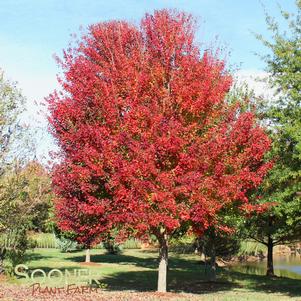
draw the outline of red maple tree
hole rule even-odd
[[[65,73],[60,81],[64,92],[60,94],[55,92],[49,97],[50,121],[52,132],[61,150],[61,162],[53,173],[57,196],[57,212],[62,227],[76,231],[82,241],[98,237],[116,225],[121,225],[135,236],[155,235],[159,243],[159,266],[158,291],[166,291],[166,280],[169,237],[184,223],[190,222],[196,232],[201,232],[214,222],[217,212],[230,203],[243,207],[249,207],[248,192],[258,186],[270,165],[263,160],[270,143],[264,132],[256,123],[254,115],[249,112],[241,113],[238,106],[228,104],[225,98],[233,80],[226,70],[224,61],[211,51],[201,51],[194,38],[195,22],[191,15],[176,11],[162,10],[144,16],[139,27],[119,20],[92,25],[76,47],[68,49],[60,62]]]

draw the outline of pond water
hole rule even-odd
[[[301,259],[300,255],[290,255],[288,256],[274,256],[274,271],[277,276],[287,277],[295,279],[301,279]],[[265,275],[266,271],[266,260],[261,261],[249,263],[242,263],[231,267],[232,270],[239,272],[250,274],[261,275]]]

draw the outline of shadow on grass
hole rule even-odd
[[[151,257],[141,257],[130,255],[122,255],[101,254],[97,255],[91,255],[91,262],[100,263],[110,263],[122,265],[133,265],[144,268],[156,269],[158,266],[158,260],[157,256]],[[194,268],[198,266],[199,261],[195,259],[186,259],[178,257],[172,257],[169,261],[170,268],[183,269],[187,270],[188,269]],[[69,260],[75,262],[83,262],[85,258],[84,256],[70,256],[65,260]]]
[[[146,268],[156,268],[158,260],[155,258],[147,257],[149,258],[142,258],[134,256],[126,255],[114,255],[108,254],[92,255],[91,253],[91,262],[100,263],[110,263],[124,265],[134,265]],[[65,259],[75,262],[82,262],[86,259],[85,258],[84,256],[69,256],[69,257]]]
[[[171,292],[182,292],[199,294],[211,292],[223,291],[230,290],[236,287],[240,285],[226,281],[218,281],[215,283],[196,278],[195,274],[188,271],[180,271],[176,270],[174,271],[170,270],[168,274],[168,290]],[[107,285],[107,289],[112,291],[128,290],[144,292],[145,291],[155,291],[157,287],[157,271],[131,271],[127,272],[122,272],[106,276],[99,281]]]
[[[282,278],[278,277],[270,279],[266,276],[248,275],[236,272],[230,275],[221,271],[216,282],[212,282],[206,281],[204,273],[196,273],[196,271],[180,270],[171,270],[168,274],[168,290],[171,292],[181,292],[199,294],[212,293],[225,291],[229,291],[235,289],[247,289],[255,292],[270,293],[281,293],[291,297],[297,297],[301,296],[301,281],[287,278]],[[116,290],[150,291],[155,291],[157,284],[157,271],[137,271],[121,272],[106,276],[99,281],[106,284],[108,290]]]
[[[40,253],[27,253],[25,257],[26,262],[35,261],[42,260],[46,260],[54,257],[51,257],[53,256],[38,254]]]

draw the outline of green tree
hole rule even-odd
[[[229,206],[222,209],[217,215],[218,223],[207,228],[203,234],[203,235],[198,238],[197,243],[198,249],[205,257],[210,256],[209,267],[209,281],[216,281],[216,257],[228,258],[235,254],[239,251],[240,245],[240,241],[242,237],[242,231],[241,231],[245,213],[234,206]]]
[[[50,180],[48,175],[44,168],[37,162],[30,162],[23,167],[16,161],[13,167],[7,170],[1,178],[0,185],[0,243],[2,270],[5,258],[6,262],[6,267],[10,272],[14,265],[24,260],[25,252],[30,246],[27,236],[28,229],[35,229],[36,225],[42,227],[44,221],[41,216],[41,206],[50,206],[51,197]]]
[[[23,259],[25,252],[28,247],[27,230],[32,229],[38,230],[44,227],[44,223],[50,203],[51,194],[50,189],[50,181],[49,176],[41,164],[30,159],[34,154],[31,141],[31,136],[28,128],[23,126],[21,122],[21,115],[24,110],[24,98],[15,83],[9,81],[4,78],[4,74],[0,70],[0,270],[3,270],[3,263],[4,259],[8,260],[13,266],[19,260]]]
[[[47,232],[49,225],[52,221],[51,222],[52,198],[51,179],[49,173],[39,162],[35,161],[30,161],[24,166],[20,172],[24,180],[24,189],[23,193],[28,203],[34,205],[30,219],[29,229],[32,230],[42,232]]]
[[[300,239],[301,229],[301,200],[299,195],[301,190],[301,1],[296,1],[297,10],[294,15],[281,10],[282,16],[287,22],[287,29],[284,33],[275,19],[266,14],[268,28],[272,34],[272,39],[268,40],[260,35],[256,36],[270,50],[268,54],[262,57],[266,65],[266,70],[269,75],[268,82],[275,92],[274,100],[266,103],[263,119],[268,126],[273,143],[270,155],[274,160],[274,166],[259,192],[263,197],[262,202],[273,202],[269,209],[263,213],[253,216],[247,220],[247,227],[249,231],[249,236],[262,243],[268,247],[267,275],[274,276],[273,261],[273,247],[278,244],[289,243]]]
[[[24,98],[14,82],[7,81],[4,77],[4,73],[0,70],[0,176],[4,173],[15,154],[17,152],[21,149],[15,146],[20,140],[21,135],[23,135],[23,131],[20,125],[20,116],[24,109]]]
[[[3,238],[3,234],[7,229],[7,218],[9,218],[9,209],[13,210],[13,205],[9,204],[7,191],[2,188],[8,184],[3,182],[5,178],[4,174],[9,170],[9,162],[11,162],[11,154],[13,151],[13,146],[21,132],[18,121],[20,115],[23,110],[24,99],[14,83],[8,81],[4,78],[4,74],[0,69],[0,186],[1,184],[0,193],[0,233],[1,237],[0,260],[0,273],[3,268],[3,260],[7,252],[4,246],[7,245],[7,237]]]

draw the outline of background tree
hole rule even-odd
[[[9,81],[4,78],[4,73],[0,68],[0,175],[2,175],[8,167],[9,162],[11,162],[15,154],[18,150],[16,147],[17,140],[23,135],[23,129],[20,123],[20,116],[24,109],[24,98],[15,83]]]
[[[0,266],[0,270],[3,270],[3,264],[4,258],[8,263],[8,271],[18,260],[23,260],[26,249],[30,246],[27,237],[27,232],[30,228],[35,230],[44,228],[43,220],[47,216],[41,217],[41,208],[45,208],[44,212],[47,212],[50,205],[50,178],[46,170],[38,162],[30,161],[34,154],[33,144],[30,138],[28,128],[24,126],[21,121],[21,116],[24,111],[24,99],[16,84],[5,79],[2,70],[0,73]]]
[[[197,233],[203,231],[210,225],[218,222],[216,215],[227,204],[244,207],[248,206],[248,191],[259,185],[269,166],[262,157],[269,147],[269,141],[263,130],[258,126],[252,113],[241,113],[238,106],[230,105],[224,99],[231,85],[231,76],[226,72],[224,62],[210,51],[202,52],[194,40],[195,22],[190,15],[173,11],[163,10],[144,16],[139,27],[123,22],[105,22],[91,26],[78,45],[66,52],[62,64],[64,75],[61,83],[64,91],[61,95],[55,92],[49,97],[50,121],[52,132],[61,149],[61,163],[56,166],[53,179],[57,196],[57,211],[61,226],[72,227],[77,234],[85,239],[98,237],[114,226],[135,236],[155,235],[159,243],[159,262],[158,291],[166,292],[166,281],[168,258],[168,242],[173,233],[179,229],[183,223],[192,222]]]
[[[30,162],[24,167],[16,161],[14,165],[2,175],[0,183],[0,244],[3,264],[4,259],[8,261],[7,267],[8,271],[21,261],[24,260],[25,252],[30,246],[27,235],[27,231],[34,228],[38,220],[41,225],[40,209],[41,204],[48,203],[51,196],[50,184],[50,180],[49,176],[43,167],[38,162]]]
[[[3,181],[5,172],[9,169],[9,165],[13,160],[12,152],[14,151],[13,145],[22,132],[18,124],[20,115],[24,108],[23,106],[24,100],[20,92],[16,87],[16,84],[8,81],[4,78],[4,73],[0,69],[0,184]],[[6,195],[2,190],[0,201],[0,234],[4,233],[7,228],[6,225],[7,223],[6,218],[10,216],[8,210],[11,206],[8,205],[9,202],[2,196]],[[1,246],[0,257],[0,270],[3,270],[3,262],[6,251],[6,249]]]
[[[274,202],[273,206],[265,213],[254,216],[248,220],[247,226],[250,230],[250,236],[268,247],[267,275],[274,275],[273,262],[273,247],[278,244],[290,243],[296,240],[300,240],[301,220],[300,212],[301,208],[301,200],[298,194],[301,189],[301,72],[301,1],[296,1],[296,15],[282,11],[282,16],[287,22],[287,30],[282,32],[277,22],[267,14],[266,19],[269,31],[273,34],[270,42],[260,35],[256,35],[270,51],[268,55],[262,57],[266,64],[266,70],[269,74],[268,82],[275,92],[274,99],[265,104],[265,113],[262,117],[265,123],[269,124],[270,136],[273,142],[270,156],[274,158],[274,166],[259,192],[264,196],[261,202]]]
[[[239,251],[241,241],[244,237],[243,230],[246,212],[239,210],[239,206],[233,206],[231,203],[230,206],[225,206],[222,210],[218,212],[217,218],[218,222],[211,224],[197,240],[197,249],[201,254],[205,256],[205,263],[207,267],[206,257],[210,257],[209,266],[209,281],[216,281],[216,265],[217,267],[216,259],[217,257],[224,258],[228,259]],[[261,209],[263,208],[258,207],[257,210]]]
[[[56,240],[56,244],[58,248],[59,248],[61,252],[66,253],[64,252],[69,252],[75,249],[80,249],[81,247],[76,241],[76,233],[75,233],[68,231],[61,231],[59,227],[56,224],[53,228],[53,232],[55,236]],[[90,257],[89,259],[88,257],[89,261],[87,259],[86,262],[90,262]]]
[[[33,161],[29,161],[20,171],[21,175],[24,179],[24,186],[26,189],[23,193],[25,198],[29,201],[30,204],[35,204],[32,212],[30,225],[28,230],[35,230],[33,231],[43,232],[47,230],[47,224],[50,218],[49,213],[52,207],[52,203],[53,195],[51,185],[51,179],[50,174],[42,164],[35,160]]]

